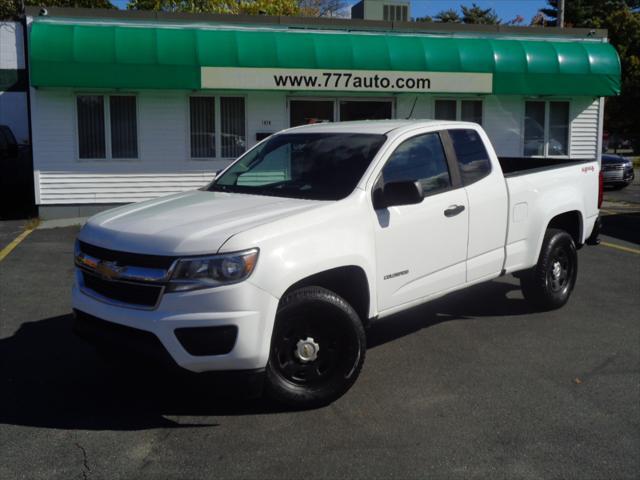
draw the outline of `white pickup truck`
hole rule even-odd
[[[345,394],[359,375],[366,353],[365,328],[368,323],[463,288],[508,274],[519,276],[525,298],[544,310],[565,305],[577,279],[577,249],[586,243],[597,243],[600,195],[598,162],[581,160],[520,158],[498,159],[482,127],[471,123],[440,121],[366,121],[302,126],[273,135],[244,154],[202,189],[117,208],[92,217],[79,233],[75,254],[76,271],[73,293],[76,332],[102,349],[113,346],[116,352],[133,351],[165,359],[171,364],[193,372],[230,371],[260,375],[266,393],[277,401],[303,408],[326,404]]]

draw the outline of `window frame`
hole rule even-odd
[[[186,153],[185,158],[193,162],[228,161],[238,159],[246,153],[254,146],[249,144],[249,127],[247,111],[248,107],[247,94],[218,93],[210,92],[194,92],[188,94],[185,101],[186,105],[185,113],[186,117],[186,136],[185,134]],[[190,99],[193,97],[203,97],[214,98],[214,120],[215,157],[192,157],[191,152],[191,122]],[[222,135],[221,114],[221,98],[243,98],[244,114],[245,151],[236,157],[224,157],[221,155],[222,151],[222,146],[221,139]]]
[[[460,127],[458,128],[449,128],[442,131],[442,134],[447,140],[442,142],[450,149],[448,152],[448,157],[452,158],[461,186],[467,187],[476,183],[484,179],[492,174],[494,169],[493,163],[489,152],[487,151],[486,146],[479,131],[475,129],[467,127]],[[489,161],[489,171],[485,173],[482,177],[479,177],[472,182],[468,183],[464,182],[460,165],[460,161],[458,160],[453,141],[449,133],[450,130],[472,130],[476,132],[481,139]]]
[[[409,136],[403,137],[393,144],[384,154],[385,159],[376,169],[375,175],[371,189],[371,201],[373,201],[376,191],[383,187],[383,173],[384,169],[398,148],[406,142],[425,135],[434,134],[438,136],[442,146],[446,164],[448,169],[450,179],[450,183],[449,187],[423,194],[423,199],[455,190],[464,187],[462,182],[459,168],[451,140],[448,134],[447,130],[434,130],[426,131],[416,132]]]
[[[571,154],[572,122],[571,116],[572,108],[572,103],[570,99],[562,98],[545,99],[537,98],[524,98],[523,105],[521,127],[521,153],[523,157],[530,158],[550,158],[565,159],[570,158]],[[544,125],[543,127],[544,141],[543,155],[525,155],[525,144],[526,106],[527,102],[540,102],[544,103]],[[549,155],[550,120],[550,113],[551,103],[567,103],[568,108],[567,129],[567,153],[562,155]]]
[[[86,162],[140,162],[142,156],[141,151],[142,145],[140,139],[140,125],[139,121],[140,117],[139,95],[135,92],[115,92],[93,91],[73,91],[74,107],[74,132],[75,142],[74,146],[76,161],[85,163]],[[83,96],[102,96],[103,106],[105,145],[105,156],[101,158],[80,158],[80,143],[78,123],[79,118],[78,105],[78,97]],[[129,158],[114,158],[112,154],[111,115],[111,110],[109,98],[114,96],[134,97],[135,101],[136,139],[137,157]]]
[[[433,105],[433,119],[438,120],[435,116],[436,108],[436,102],[440,100],[449,101],[456,101],[456,116],[455,120],[449,120],[452,121],[461,121],[462,101],[475,101],[480,102],[481,106],[481,123],[478,124],[481,126],[485,123],[485,103],[483,98],[479,97],[470,97],[466,98],[454,97],[446,97],[440,96],[434,98]]]

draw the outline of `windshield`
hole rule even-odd
[[[339,200],[349,195],[355,188],[373,158],[386,139],[386,135],[335,133],[294,133],[275,135],[243,156],[208,187],[209,191],[220,191],[321,200]]]

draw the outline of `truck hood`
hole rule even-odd
[[[220,192],[192,191],[125,206],[100,213],[90,218],[79,234],[79,239],[87,243],[114,250],[148,254],[178,256],[216,253],[231,236],[254,227],[320,206],[327,202]]]

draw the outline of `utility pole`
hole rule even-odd
[[[565,5],[565,0],[558,0],[558,10],[557,21],[557,25],[560,29],[564,27]]]

